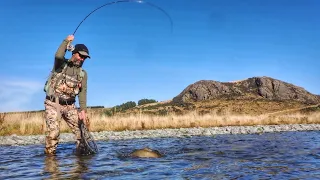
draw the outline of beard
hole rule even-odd
[[[80,67],[82,66],[83,62],[84,61],[78,60],[73,60],[72,62],[73,66]]]

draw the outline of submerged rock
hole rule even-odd
[[[152,149],[146,147],[146,148],[136,150],[131,153],[130,154],[131,157],[147,158],[159,158],[164,156],[160,153],[160,152],[156,150],[152,150]]]

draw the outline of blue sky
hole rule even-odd
[[[162,7],[170,15],[173,21],[173,31],[171,32],[169,19],[159,10],[145,4],[133,3],[121,3],[105,7],[95,12],[84,21],[75,34],[74,44],[83,43],[89,47],[91,58],[85,62],[84,67],[88,73],[88,106],[96,106],[101,105],[109,107],[121,104],[128,101],[136,101],[146,98],[162,101],[171,99],[180,93],[187,86],[200,80],[214,80],[224,82],[245,79],[256,76],[267,76],[297,85],[314,94],[320,94],[320,34],[320,1],[316,0],[196,0],[151,0],[147,1]],[[0,1],[0,46],[1,50],[0,93],[0,112],[38,110],[44,109],[43,103],[45,95],[43,91],[43,86],[53,64],[55,52],[62,41],[67,35],[72,34],[83,18],[94,9],[111,1],[99,0],[71,0],[67,1],[59,0],[52,1],[34,0],[12,0],[8,1]],[[71,56],[68,52],[66,58]]]

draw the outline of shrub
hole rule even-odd
[[[142,99],[138,101],[138,105],[142,105],[146,104],[158,102],[156,100],[152,99]]]
[[[105,109],[103,113],[105,113],[103,114],[109,117],[113,116],[113,110],[111,109],[107,109],[106,111]]]
[[[128,109],[132,108],[136,106],[136,103],[133,101],[129,101],[120,105],[115,106],[111,109],[113,109],[113,111],[118,112],[122,111],[122,112]]]

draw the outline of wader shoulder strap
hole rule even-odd
[[[50,73],[45,84],[44,88],[44,92],[48,93],[50,86],[50,82],[53,77],[53,76],[57,74],[57,72],[63,71],[65,69],[66,71],[67,63],[68,62],[64,62],[56,71],[54,68],[54,66]]]

